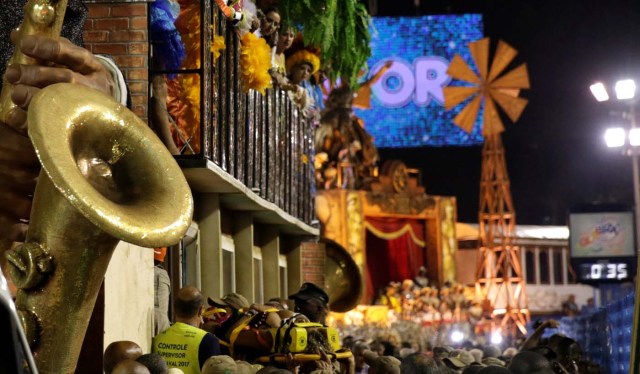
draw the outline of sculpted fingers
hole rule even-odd
[[[8,82],[15,85],[22,85],[42,88],[55,83],[66,82],[72,83],[77,79],[73,72],[67,68],[42,66],[36,65],[12,65],[7,68],[6,77]]]
[[[116,84],[112,75],[99,59],[92,53],[86,49],[75,45],[65,38],[60,38],[60,49],[57,61],[60,64],[66,66],[74,72],[77,72],[74,82],[82,84],[100,91],[108,95],[112,95],[115,88]]]
[[[8,117],[6,121],[6,125],[12,129],[10,130],[19,134],[23,137],[27,137],[27,116],[26,111],[19,107],[13,107],[8,114]],[[0,123],[0,127],[6,127],[3,126]]]
[[[20,41],[19,49],[26,55],[50,65],[62,65],[67,67],[82,74],[88,74],[101,68],[101,64],[94,58],[91,52],[81,47],[76,46],[64,38],[55,39],[47,36],[39,35],[26,35]]]
[[[34,87],[22,85],[15,85],[11,95],[11,100],[18,106],[24,110],[27,110],[30,103],[35,94],[41,89]]]
[[[75,45],[65,38],[60,38],[59,50],[55,60],[58,64],[66,66],[72,70],[84,75],[88,75],[92,73],[104,70],[102,63],[96,59],[93,53],[84,48]]]

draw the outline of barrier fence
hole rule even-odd
[[[587,357],[601,366],[605,373],[616,374],[625,374],[629,373],[635,292],[631,292],[622,298],[612,302],[590,314],[573,317],[565,317],[560,320],[559,332],[576,340],[581,346]]]

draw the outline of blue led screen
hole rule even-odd
[[[393,64],[372,87],[371,109],[357,109],[355,113],[364,120],[366,129],[374,136],[376,147],[467,146],[483,143],[479,119],[470,135],[451,122],[468,101],[462,103],[449,111],[445,111],[442,88],[450,84],[461,85],[461,82],[452,82],[446,71],[455,54],[459,54],[475,70],[467,43],[483,38],[482,16],[478,14],[461,15],[438,15],[418,17],[373,17],[371,29],[371,41],[372,55],[368,61],[369,77],[376,73],[387,61],[392,60]]]

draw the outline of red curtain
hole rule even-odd
[[[366,257],[367,261],[366,268],[366,293],[369,300],[373,300],[374,292],[385,286],[391,281],[401,281],[405,279],[413,279],[417,274],[420,266],[425,265],[425,244],[424,221],[420,220],[400,218],[365,217],[365,225],[367,229],[366,240]]]

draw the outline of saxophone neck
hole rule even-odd
[[[29,0],[24,7],[24,18],[17,30],[17,36],[15,40],[15,45],[18,46],[23,38],[28,35],[39,34],[57,38],[60,34],[67,5],[67,0]],[[16,107],[11,100],[11,94],[13,90],[13,85],[9,84],[4,76],[3,78],[2,92],[0,94],[0,123],[7,123],[11,112]],[[24,54],[16,46],[7,66],[13,64],[20,64],[33,65],[38,64],[36,60]]]

